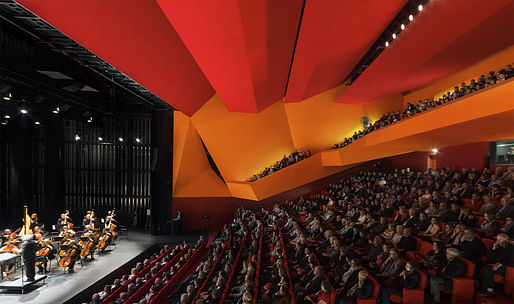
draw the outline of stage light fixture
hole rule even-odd
[[[118,138],[119,142],[123,142],[124,141],[123,137],[120,137]]]
[[[101,141],[99,142],[103,141],[103,137],[99,136],[97,139],[99,140],[97,141]]]
[[[418,11],[421,12],[423,11],[423,6],[424,5],[420,4],[418,6]]]
[[[60,112],[60,108],[58,105],[52,112],[55,114],[59,114]]]
[[[432,152],[437,154],[438,153],[438,149],[436,148],[434,148],[431,150]]]
[[[87,121],[88,123],[92,123],[93,119],[93,117],[89,117]]]
[[[401,24],[401,30],[405,30],[405,25],[403,24]]]
[[[2,121],[1,125],[2,124],[3,125],[7,125],[8,124],[7,121]]]
[[[21,108],[20,113],[25,114],[29,113],[28,112],[26,109],[22,109]]]
[[[136,143],[140,143],[141,141],[141,139],[139,138],[137,138],[135,139]]]
[[[40,125],[40,122],[39,121],[35,121],[34,124],[36,125]]]
[[[79,134],[75,135],[75,141],[79,141],[81,139],[79,135],[77,135]]]
[[[12,97],[12,93],[10,92],[5,96],[2,98],[6,101],[10,101]]]
[[[389,42],[387,40],[385,43],[385,47],[388,47],[389,46]]]
[[[413,21],[414,17],[412,14],[410,15],[409,15],[408,19],[409,17],[409,21]]]
[[[11,118],[10,115],[5,115],[4,118],[7,119]]]
[[[393,33],[392,36],[393,39],[396,39],[397,37],[396,33]]]

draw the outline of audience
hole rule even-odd
[[[288,156],[284,155],[280,161],[275,162],[275,164],[271,166],[266,168],[261,172],[252,176],[250,179],[251,182],[257,181],[259,179],[269,175],[273,173],[289,166],[307,158],[311,156],[311,152],[308,150],[305,152],[296,150]]]
[[[488,77],[485,79],[485,75],[481,75],[477,83],[473,78],[468,86],[463,82],[460,87],[455,85],[453,93],[449,91],[437,100],[431,101],[427,99],[423,101],[419,100],[417,106],[408,102],[406,109],[402,112],[399,111],[385,114],[378,120],[372,124],[370,123],[362,130],[356,131],[351,137],[345,138],[343,142],[334,145],[334,149],[342,148],[362,137],[372,132],[417,114],[447,103],[487,87],[511,78],[514,74],[513,74],[511,65],[507,65],[507,67],[501,70],[496,75],[493,71],[489,72]],[[492,180],[493,185],[495,184]]]

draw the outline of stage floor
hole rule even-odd
[[[189,242],[198,239],[198,235],[170,236],[153,236],[148,233],[129,231],[128,237],[124,237],[116,241],[116,249],[103,253],[93,261],[84,262],[84,267],[83,269],[78,261],[75,266],[75,273],[70,274],[62,272],[62,268],[55,266],[55,260],[51,261],[53,270],[47,274],[46,284],[34,290],[28,291],[24,294],[19,294],[4,292],[0,292],[0,303],[4,304],[25,303],[52,304],[63,303],[109,273],[118,268],[147,249],[154,244],[159,243],[176,244],[185,240]]]

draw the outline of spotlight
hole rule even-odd
[[[81,139],[79,135],[77,135],[79,134],[75,135],[75,141],[79,141]]]
[[[7,121],[2,121],[1,125],[2,124],[3,125],[7,125],[8,124]]]
[[[387,40],[385,43],[385,47],[388,47],[389,46],[389,42]]]
[[[60,108],[58,105],[52,112],[55,114],[59,114],[60,110]]]
[[[26,109],[22,109],[21,108],[20,113],[25,114],[29,113],[28,112]]]
[[[35,121],[34,124],[36,125],[40,125],[40,122],[39,121]]]
[[[410,15],[409,15],[408,19],[410,20],[408,21],[413,21],[414,17],[412,14]]]
[[[7,119],[11,118],[10,115],[5,115],[4,118]]]
[[[3,99],[6,101],[10,101],[12,97],[12,93],[9,92],[5,97],[4,95]]]
[[[125,140],[121,137],[118,138],[119,142],[123,142]]]
[[[93,121],[93,117],[89,117],[87,121],[89,123],[91,123]]]
[[[103,141],[103,137],[99,136],[97,139],[99,140],[97,141]]]
[[[137,138],[135,139],[136,143],[140,143],[141,141],[141,139],[139,138]]]
[[[393,33],[392,36],[393,39],[396,39],[397,37],[396,33]]]
[[[431,151],[434,153],[438,153],[438,149],[437,148],[433,148]]]
[[[418,5],[418,10],[419,12],[423,11],[423,5],[421,4]]]
[[[405,25],[403,24],[401,24],[401,30],[405,30]]]

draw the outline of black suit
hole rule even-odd
[[[310,295],[314,294],[320,290],[321,286],[321,282],[322,282],[324,278],[321,276],[314,276],[307,284],[305,287],[304,295]]]
[[[22,253],[23,261],[25,265],[27,280],[32,281],[30,280],[34,280],[35,276],[35,270],[36,248],[36,243],[32,240],[28,240],[23,243],[21,249]]]

